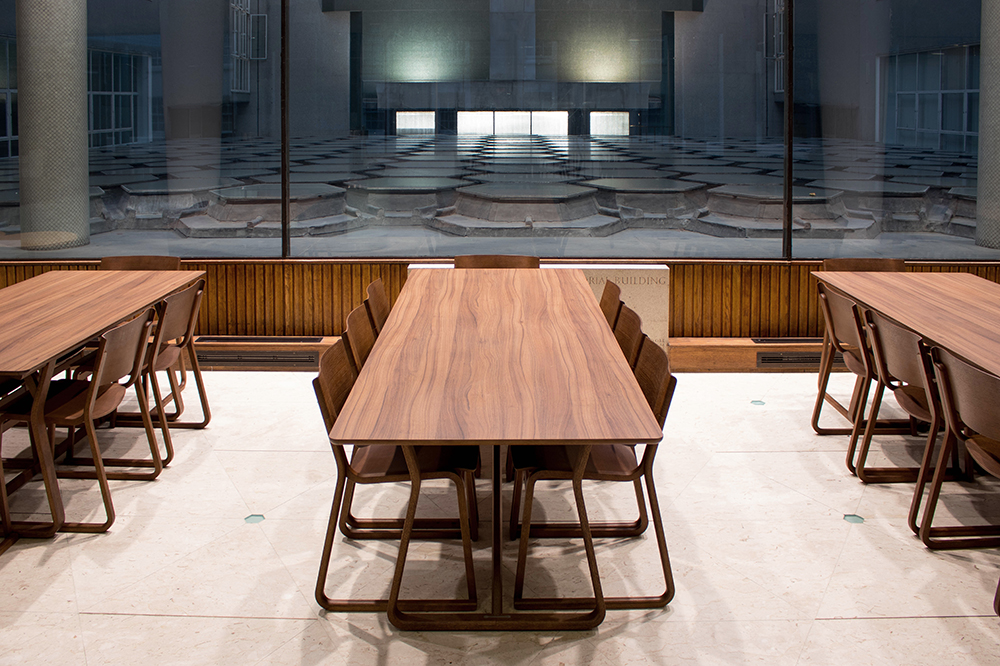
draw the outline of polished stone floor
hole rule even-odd
[[[206,431],[176,431],[177,459],[153,482],[112,482],[118,519],[108,533],[20,541],[0,559],[0,664],[440,664],[833,664],[997,664],[1000,619],[991,611],[1000,563],[997,550],[927,551],[904,525],[910,485],[863,486],[844,466],[845,437],[817,437],[808,425],[816,380],[812,374],[681,374],[655,469],[678,594],[667,609],[613,613],[593,632],[558,634],[400,633],[379,614],[325,614],[313,600],[315,575],[333,488],[334,464],[307,373],[206,373],[214,416]],[[395,553],[392,543],[351,542],[339,537],[328,588],[333,594],[383,595]],[[598,541],[598,556],[606,591],[653,590],[658,586],[655,544],[648,534],[640,539]],[[415,546],[403,594],[451,594],[461,588],[461,554],[454,543],[426,543]],[[528,582],[532,594],[572,593],[583,584],[580,544],[559,540],[536,547]],[[1000,485],[984,480],[971,484],[948,484],[940,515],[968,521],[1000,520]],[[595,485],[587,490],[591,514],[621,515],[630,509],[630,489]],[[357,509],[398,515],[405,503],[404,486],[359,490]],[[62,480],[70,516],[97,515],[97,491],[91,481]],[[904,462],[915,453],[915,442],[891,436],[878,440],[878,458]],[[431,485],[420,510],[427,513],[447,513],[455,507],[447,485]],[[546,515],[555,516],[570,509],[568,489],[554,486],[538,490]],[[480,597],[488,600],[488,528],[476,547]],[[19,518],[41,507],[41,493],[33,484],[12,497]],[[141,445],[139,432],[119,429],[101,433],[117,449]],[[24,442],[23,430],[4,433],[4,455],[13,455]],[[478,490],[484,517],[489,505],[489,483],[481,480]],[[838,391],[849,389],[850,376],[835,376]]]

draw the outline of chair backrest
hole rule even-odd
[[[600,303],[601,309],[608,322],[609,326],[614,330],[621,306],[621,291],[617,284],[609,280],[605,284]]]
[[[357,374],[346,347],[342,339],[338,339],[320,358],[318,376],[312,381],[327,432],[332,428],[357,378]]]
[[[822,271],[860,271],[883,272],[905,272],[906,265],[904,259],[879,258],[831,258],[823,260]]]
[[[157,335],[161,341],[177,340],[177,345],[182,347],[189,343],[196,327],[205,286],[205,280],[201,279],[190,286],[164,298],[158,311],[159,319],[157,325]]]
[[[381,279],[377,279],[367,286],[367,298],[365,302],[372,324],[377,335],[381,332],[389,315],[390,309],[389,301]]]
[[[181,261],[179,257],[156,255],[131,255],[127,256],[110,256],[101,258],[100,270],[171,270],[176,271],[181,269]]]
[[[662,428],[665,422],[676,384],[676,379],[670,371],[667,353],[657,344],[644,335],[634,371],[635,377],[654,415]]]
[[[827,335],[836,349],[842,353],[849,368],[859,374],[863,374],[858,366],[852,367],[848,356],[852,356],[859,363],[867,368],[870,361],[863,325],[859,311],[854,301],[825,286],[821,281],[818,286],[820,305],[823,313]]]
[[[366,308],[363,304],[350,312],[347,318],[343,339],[345,338],[355,364],[355,367],[359,373],[374,346],[376,336]]]
[[[930,370],[928,357],[921,336],[873,311],[867,310],[864,315],[876,371],[883,382],[892,387],[898,387],[900,382],[915,386],[926,386],[926,379]]]
[[[1000,402],[1000,379],[966,362],[943,348],[935,347],[930,351],[946,422],[951,432],[960,437],[969,430],[981,436],[1000,441],[1000,411],[996,407]]]
[[[538,257],[522,255],[461,255],[455,257],[454,268],[539,268],[540,262]]]
[[[637,313],[626,305],[622,305],[614,329],[614,334],[630,367],[634,368],[643,336],[641,325],[641,319]]]
[[[99,340],[98,357],[94,367],[92,382],[98,387],[105,387],[128,376],[124,386],[130,386],[140,378],[145,358],[148,340],[155,310],[150,308],[142,314],[104,333]]]

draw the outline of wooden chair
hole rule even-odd
[[[611,329],[614,330],[622,304],[621,297],[621,291],[617,284],[609,280],[605,284],[600,303],[601,309],[606,318]]]
[[[350,460],[342,445],[331,444],[337,465],[337,481],[316,586],[316,599],[321,606],[330,611],[386,611],[388,599],[331,599],[325,591],[331,555],[338,524],[346,537],[359,539],[400,538],[404,519],[353,520],[366,526],[364,531],[352,530],[349,519],[354,485],[410,481],[407,465],[401,447],[388,445],[354,446]],[[456,483],[459,514],[458,520],[421,519],[416,521],[414,538],[461,538],[464,552],[469,600],[433,600],[406,602],[425,610],[474,610],[476,606],[476,592],[472,558],[471,543],[478,538],[478,515],[472,471],[479,463],[479,448],[474,446],[415,446],[421,480],[448,478]],[[358,375],[341,338],[321,356],[319,374],[313,382],[326,430],[331,430]]]
[[[461,255],[455,257],[454,268],[539,268],[540,262],[538,257],[522,255]]]
[[[642,324],[641,319],[635,311],[623,304],[620,309],[614,329],[614,335],[630,367],[634,369],[639,353],[639,348],[643,339]]]
[[[819,376],[819,387],[812,415],[812,427],[819,435],[846,434],[851,436],[846,463],[852,474],[856,474],[853,452],[862,429],[867,427],[864,417],[871,385],[876,379],[876,373],[860,310],[853,301],[818,282],[819,299],[827,336],[831,344],[831,352],[823,355]],[[836,352],[840,352],[848,369],[857,376],[849,404],[845,406],[826,391]],[[850,428],[830,428],[821,426],[819,422],[824,403],[830,404],[837,412],[851,423]],[[911,433],[910,422],[906,421],[878,421],[873,425],[878,433]]]
[[[113,524],[115,518],[108,478],[127,478],[118,473],[108,473],[103,464],[95,427],[96,420],[111,414],[121,402],[130,386],[141,388],[141,375],[154,313],[152,308],[141,315],[105,333],[100,337],[94,365],[89,379],[67,379],[52,381],[44,407],[44,418],[50,434],[50,442],[32,442],[32,446],[54,446],[55,427],[84,428],[91,451],[93,470],[60,470],[57,475],[62,478],[93,478],[98,481],[106,515],[104,523],[65,522],[61,530],[72,532],[104,532]],[[0,411],[0,420],[28,421],[33,401],[30,395],[24,395]],[[152,435],[147,412],[147,436]],[[159,458],[156,448],[152,447],[154,459]],[[140,404],[144,403],[144,397],[140,395]]]
[[[366,306],[362,304],[350,312],[347,317],[344,333],[342,337],[345,341],[350,352],[356,371],[360,372],[371,351],[374,346],[376,334],[367,310]]]
[[[196,353],[193,346],[193,325],[190,338],[185,340],[184,349],[174,366],[166,372],[179,374],[179,380],[171,374],[171,399],[176,402],[177,408],[167,416],[176,428],[205,428],[211,419],[207,398],[200,369],[197,364]],[[101,259],[100,270],[181,270],[181,261],[179,257],[156,255],[127,255],[105,257]],[[187,368],[190,363],[195,378],[203,412],[202,420],[194,422],[177,422],[184,405],[179,399],[187,384]],[[193,323],[197,324],[198,310],[193,313]],[[202,281],[202,293],[204,290],[204,281]],[[197,305],[200,309],[200,298]]]
[[[194,347],[194,328],[197,322],[205,286],[205,280],[199,280],[189,287],[166,298],[157,306],[157,321],[155,334],[143,373],[143,382],[151,386],[157,416],[163,414],[166,418],[159,418],[165,448],[164,465],[168,465],[175,455],[169,427],[205,427],[212,417],[203,378]],[[182,388],[173,371],[185,357],[190,365],[198,392],[204,420],[198,423],[178,422],[177,418],[183,410]],[[135,422],[139,414],[118,412],[115,422],[127,425]],[[161,389],[158,376],[158,372],[165,372],[168,382],[169,392],[164,394]],[[171,401],[177,406],[172,413],[165,409]]]
[[[180,257],[157,255],[128,255],[126,256],[111,256],[103,257],[100,262],[99,270],[160,270],[177,271],[181,269],[181,261]]]
[[[372,325],[377,336],[381,332],[390,313],[390,304],[381,279],[377,279],[367,286],[367,298],[365,302]]]
[[[859,271],[872,272],[904,272],[906,267],[903,259],[877,258],[830,258],[823,260],[821,271],[832,271],[855,272]],[[824,333],[820,364],[821,368],[825,365],[827,355],[834,353],[828,334],[824,327]]]
[[[928,351],[920,336],[873,311],[865,311],[864,318],[871,350],[871,360],[875,370],[876,385],[855,465],[857,476],[865,483],[885,483],[916,481],[920,467],[893,467],[871,468],[865,465],[878,417],[885,389],[890,389],[899,406],[910,416],[911,434],[917,434],[917,421],[930,425],[924,457],[932,455],[937,434],[940,427],[939,410],[935,406],[937,399],[934,384],[926,379],[931,376]],[[853,458],[858,440],[857,432],[853,432],[848,457]]]
[[[961,443],[972,458],[990,475],[1000,478],[1000,412],[996,409],[1000,401],[1000,379],[975,367],[942,348],[934,347],[931,351],[931,359],[940,397],[946,430],[945,440],[938,455],[919,531],[920,538],[927,547],[933,549],[947,549],[1000,546],[1000,525],[978,525],[934,526],[933,522],[942,484],[947,474],[947,461],[952,457],[954,449]]]
[[[580,522],[532,524],[531,518],[535,483],[540,480],[573,480],[574,464],[578,457],[577,446],[512,446],[515,470],[514,497],[510,519],[512,540],[519,532],[520,542],[515,582],[514,599],[515,608],[534,609],[563,609],[589,607],[594,600],[578,599],[524,599],[523,593],[529,537],[579,537],[583,534]],[[590,523],[592,537],[619,537],[640,535],[645,529],[648,522],[641,483],[645,482],[665,584],[664,593],[655,596],[609,597],[605,599],[608,609],[660,608],[668,604],[675,591],[654,481],[653,464],[658,444],[645,444],[641,461],[637,459],[634,446],[620,444],[596,445],[592,447],[583,476],[584,480],[631,482],[635,488],[640,517],[632,523]],[[635,376],[652,410],[662,427],[665,421],[677,381],[671,373],[666,352],[647,337],[641,345]],[[525,489],[523,523],[518,527],[518,514],[522,483]]]

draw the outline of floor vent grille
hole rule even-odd
[[[757,352],[757,368],[814,368],[818,371],[821,358],[821,354],[817,352],[778,351],[774,352]],[[845,368],[840,352],[834,356],[834,368]]]
[[[283,350],[277,351],[219,350],[197,350],[199,364],[209,367],[272,367],[314,369],[318,368],[320,351],[303,351]]]

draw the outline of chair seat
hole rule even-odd
[[[622,444],[606,444],[592,446],[584,477],[590,479],[628,481],[637,474],[639,466],[633,446]],[[549,472],[572,474],[573,467],[570,446],[554,445],[539,446],[511,447],[515,469],[543,469]]]
[[[973,435],[966,440],[966,445],[969,453],[973,458],[986,472],[995,477],[1000,478],[1000,441],[995,440],[978,435]]]
[[[921,386],[905,385],[893,390],[893,394],[900,407],[910,415],[919,420],[930,423],[933,419],[928,403],[925,389]]]
[[[387,476],[408,476],[408,469],[401,447],[386,445],[364,445],[355,447],[352,455],[351,466],[361,479],[369,478],[383,480]],[[421,474],[431,474],[437,472],[449,472],[456,473],[473,470],[479,465],[479,448],[475,446],[419,446],[415,448]]]
[[[164,371],[175,366],[181,358],[181,348],[174,344],[162,344],[156,360],[155,371]]]
[[[58,425],[78,425],[83,421],[89,381],[74,379],[64,379],[51,382],[44,409],[46,421]],[[96,419],[111,413],[121,403],[127,388],[119,384],[112,384],[97,396],[93,413]],[[7,419],[17,421],[29,421],[33,399],[30,394],[25,394],[10,404],[5,413]]]
[[[843,356],[843,360],[847,368],[856,375],[863,376],[867,375],[867,369],[863,360],[859,357],[859,353],[857,349],[846,348]]]

